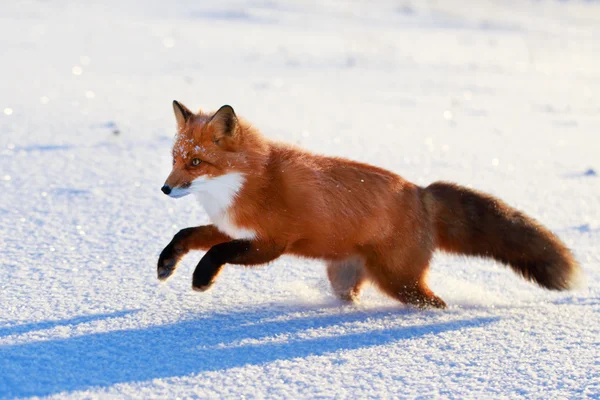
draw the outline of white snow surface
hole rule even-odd
[[[600,3],[592,1],[285,1],[53,1],[2,1],[0,23],[0,397],[115,398],[600,398]],[[572,248],[584,271],[585,284],[574,292],[550,292],[539,288],[491,261],[436,255],[430,274],[431,288],[450,305],[445,311],[421,311],[403,306],[369,288],[358,305],[341,304],[333,297],[321,262],[285,257],[259,269],[227,266],[210,291],[201,294],[191,290],[191,274],[202,253],[190,253],[170,280],[161,285],[156,278],[157,255],[179,229],[209,222],[206,213],[191,196],[174,201],[159,190],[169,172],[175,123],[170,102],[175,98],[192,108],[212,109],[228,103],[271,138],[295,143],[319,153],[343,156],[385,167],[422,186],[442,178],[490,192],[543,222]]]

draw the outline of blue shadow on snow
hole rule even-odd
[[[324,354],[342,350],[351,350],[407,340],[430,334],[436,335],[444,332],[479,327],[495,322],[499,318],[478,318],[448,322],[346,333],[329,337],[305,338],[293,338],[285,342],[271,342],[255,344],[236,345],[240,340],[265,338],[280,335],[288,335],[309,329],[316,329],[385,317],[405,317],[407,313],[390,311],[366,313],[359,311],[336,315],[314,316],[285,320],[276,320],[298,310],[289,310],[279,314],[263,309],[256,309],[224,314],[212,314],[207,317],[137,330],[123,330],[98,333],[64,339],[0,346],[0,397],[42,396],[97,387],[106,387],[122,383],[180,376],[297,358]],[[89,316],[58,322],[38,323],[26,328],[16,329],[13,333],[22,333],[29,330],[89,321],[103,317]]]
[[[9,326],[0,326],[0,337],[3,337],[16,334],[24,334],[31,331],[35,331],[54,328],[60,326],[65,326],[74,325],[112,318],[122,317],[134,313],[139,310],[127,310],[118,312],[81,316],[63,320],[54,320],[31,323]]]

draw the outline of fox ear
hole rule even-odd
[[[238,130],[238,120],[234,111],[232,107],[228,105],[224,105],[212,116],[208,124],[216,129],[214,140],[216,143],[223,137],[231,137],[235,136]]]
[[[193,114],[187,107],[177,101],[173,100],[173,108],[179,130],[180,129],[184,128],[186,124],[189,119]]]

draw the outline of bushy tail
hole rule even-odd
[[[515,272],[547,289],[562,290],[571,288],[579,271],[579,266],[569,249],[550,231],[528,216],[492,196],[451,183],[436,182],[426,188],[424,198],[426,206],[432,216],[438,249],[451,253],[492,258],[511,267]]]

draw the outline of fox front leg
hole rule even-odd
[[[197,266],[194,272],[192,286],[193,290],[198,291],[205,291],[211,287],[225,263],[249,266],[264,264],[274,260],[283,254],[285,250],[285,246],[269,242],[248,240],[234,240],[228,242],[215,245],[206,253]]]
[[[169,244],[164,248],[159,257],[157,268],[157,275],[159,280],[163,281],[169,278],[174,272],[179,261],[191,250],[208,250],[213,246],[220,243],[231,241],[232,238],[221,232],[213,225],[207,225],[205,226],[193,227],[180,230],[173,238]]]

